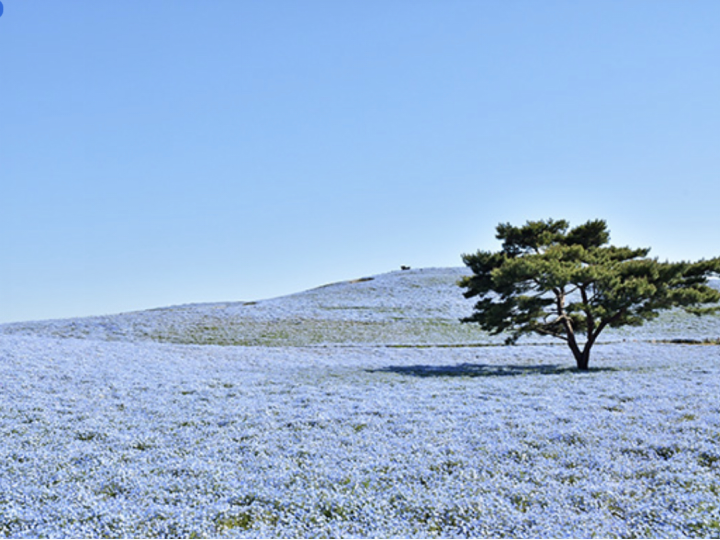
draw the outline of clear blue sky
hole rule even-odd
[[[553,1],[411,0],[187,0],[5,0],[0,22],[0,322],[112,313],[190,302],[261,299],[325,284],[410,266],[461,266],[460,253],[499,248],[493,232],[498,222],[524,223],[527,219],[566,218],[574,225],[595,218],[607,219],[614,244],[651,248],[662,261],[720,256],[720,2],[714,0]]]

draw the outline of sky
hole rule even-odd
[[[597,217],[608,221],[612,244],[650,248],[660,260],[696,260],[720,255],[720,2],[665,0],[494,0],[123,0],[4,0],[0,24],[0,322],[109,314],[185,303],[263,299],[401,268],[462,266],[461,254],[501,248],[494,236],[498,223],[554,218],[576,225]]]

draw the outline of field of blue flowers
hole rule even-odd
[[[185,307],[111,317],[0,326],[0,537],[720,537],[720,346],[668,343],[674,337],[720,337],[720,319],[669,315],[656,324],[613,336],[594,347],[590,373],[577,373],[568,349],[545,342],[505,348],[489,337],[457,332],[451,324],[465,307],[452,284],[457,272],[428,271],[335,285],[277,301]],[[332,332],[389,326],[388,334],[369,332],[359,343],[335,337],[324,343],[265,346],[207,345],[209,316],[221,327],[236,324],[234,332],[280,330],[291,338],[299,320],[337,324]],[[409,330],[434,332],[419,337],[406,335]],[[443,343],[431,344],[429,336],[441,336]]]
[[[0,340],[0,534],[9,537],[406,537],[716,537],[720,536],[720,347],[712,346],[635,343],[598,345],[595,358],[596,371],[574,373],[566,349],[549,345],[512,347],[396,348],[375,346],[282,348],[194,346],[6,336]]]

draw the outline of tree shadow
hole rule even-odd
[[[393,373],[417,377],[501,377],[534,374],[547,375],[569,373],[591,373],[616,370],[609,368],[591,368],[586,371],[579,370],[575,367],[563,366],[554,364],[529,366],[525,365],[497,365],[466,363],[454,365],[425,365],[389,366],[382,368],[365,370],[371,373]]]

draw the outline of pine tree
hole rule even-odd
[[[535,333],[566,340],[580,370],[588,370],[591,348],[606,327],[637,326],[658,316],[660,311],[680,307],[699,315],[719,310],[718,306],[702,307],[720,301],[720,292],[708,286],[708,277],[720,274],[720,257],[696,262],[662,262],[648,256],[649,249],[608,246],[610,236],[605,220],[593,220],[571,229],[567,221],[550,219],[546,221],[528,221],[524,226],[516,227],[507,223],[498,225],[496,238],[502,241],[502,250],[498,252],[481,251],[461,256],[473,274],[461,280],[460,286],[467,289],[464,294],[467,298],[478,297],[474,313],[461,321],[477,323],[492,334],[509,333],[507,344],[513,344],[524,334]]]

